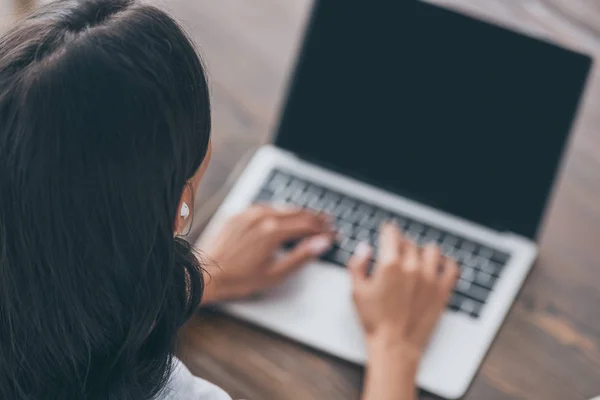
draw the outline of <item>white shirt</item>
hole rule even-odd
[[[158,396],[155,400],[231,400],[231,397],[221,389],[213,384],[191,374],[187,367],[183,363],[174,357],[172,375],[167,385]]]

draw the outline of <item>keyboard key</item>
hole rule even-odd
[[[427,240],[431,242],[435,242],[437,243],[441,237],[441,233],[438,231],[433,229],[429,229],[426,233]]]
[[[338,205],[335,212],[337,216],[346,220],[349,220],[351,215],[355,212],[354,205],[355,207],[355,203],[351,201],[346,199],[342,199],[340,203]]]
[[[460,294],[458,293],[453,293],[449,301],[448,308],[454,311],[457,311],[461,309],[462,303],[466,298]]]
[[[458,238],[455,237],[451,235],[446,235],[443,240],[442,244],[443,244],[454,247],[455,246],[458,244]]]
[[[422,235],[419,235],[416,240],[417,245],[421,247],[423,247],[429,243],[425,240],[427,239],[426,236]]]
[[[335,218],[331,218],[330,216],[330,220],[331,228],[335,231],[333,232],[339,233],[340,228],[343,222],[344,221]]]
[[[479,303],[470,299],[466,299],[462,301],[461,306],[461,311],[473,317],[478,317],[480,313],[482,307],[482,303]]]
[[[465,251],[461,249],[455,251],[454,254],[454,259],[458,261],[458,262],[462,264],[466,264],[468,260],[472,257],[471,253]]]
[[[379,233],[372,235],[371,240],[372,245],[377,249],[379,246]]]
[[[461,305],[461,311],[466,312],[464,313],[470,314],[476,311],[477,307],[477,306],[476,302],[470,299],[465,298],[462,302]]]
[[[334,202],[325,198],[324,197],[323,202],[324,204],[322,208],[322,211],[327,214],[331,216],[336,217],[337,215],[335,211],[337,207],[337,202]]]
[[[373,214],[361,214],[359,219],[358,224],[360,227],[368,229],[372,229],[373,227],[373,223],[374,217],[373,219]]]
[[[470,316],[474,318],[478,318],[480,315],[484,304],[480,303],[476,303],[474,309],[471,313]]]
[[[491,259],[494,254],[494,251],[488,247],[482,246],[478,249],[478,255],[485,259]]]
[[[324,203],[323,199],[317,196],[314,196],[307,202],[306,207],[308,208],[315,211],[322,211],[324,207]],[[312,195],[308,194],[306,194],[310,197]]]
[[[442,243],[441,248],[442,251],[446,257],[453,258],[457,250],[452,246],[445,243]]]
[[[401,231],[406,231],[412,222],[404,216],[395,215],[392,220]]]
[[[467,241],[463,241],[463,242],[461,245],[461,250],[467,253],[472,254],[474,253],[476,249],[476,245],[474,243]]]
[[[339,249],[334,249],[332,252],[328,253],[324,259],[338,265],[345,266],[351,256],[352,255],[348,252],[342,249],[337,248]]]
[[[502,269],[501,265],[491,261],[486,260],[485,259],[480,268],[482,272],[483,271],[489,274],[497,277],[499,276]]]
[[[510,255],[509,254],[498,251],[494,251],[493,255],[491,258],[492,261],[498,264],[502,265],[506,265],[510,259]]]
[[[361,229],[356,232],[354,237],[356,241],[361,242],[368,242],[370,239],[371,235],[371,231],[363,229]]]
[[[461,273],[460,278],[465,281],[472,282],[476,279],[476,273],[475,269],[472,268],[467,266],[462,269]]]
[[[281,209],[288,208],[293,206],[292,201],[286,198],[277,198],[271,201],[271,206],[276,209]]]
[[[379,210],[375,212],[374,217],[374,221],[377,227],[378,226],[379,226],[385,222],[389,221],[391,218],[391,214],[385,211]]]
[[[287,186],[282,185],[276,187],[273,192],[275,196],[279,197],[287,190]]]
[[[340,203],[336,203],[333,209],[328,213],[331,215],[337,218],[341,219],[344,214],[348,211],[347,207]]]
[[[341,239],[340,244],[340,248],[348,252],[349,253],[353,253],[357,244],[356,240],[354,240],[348,237],[345,237]]]
[[[367,216],[367,217],[372,215],[374,211],[371,207],[364,204],[360,205],[359,205],[357,209],[357,213],[362,217],[360,218]]]
[[[416,222],[412,222],[408,227],[408,230],[416,233],[421,234],[424,230],[424,226]]]
[[[285,188],[288,185],[289,181],[289,177],[284,175],[280,173],[278,173],[269,181],[267,185],[266,185],[269,190],[275,193],[279,192]]]
[[[265,190],[261,190],[255,199],[254,203],[265,204],[270,203],[273,197],[273,193],[269,191]]]
[[[295,192],[298,191],[302,191],[307,188],[307,184],[301,180],[297,179],[293,179],[291,182],[290,186]]]
[[[492,289],[495,282],[497,278],[490,274],[486,272],[482,271],[478,271],[475,277],[474,283],[475,283],[480,286],[490,289]]]
[[[461,279],[458,280],[456,286],[456,291],[460,292],[461,293],[466,293],[471,289],[472,283],[469,281],[465,280],[461,278]]]
[[[475,268],[480,269],[487,260],[479,256],[473,256],[466,260],[466,264],[467,264],[474,267]]]
[[[341,198],[342,197],[338,194],[327,190],[323,196],[325,200],[330,201],[336,203],[340,202]]]
[[[291,189],[288,185],[287,187],[283,188],[283,190],[275,194],[277,199],[287,200],[291,199],[292,195],[295,193],[292,188]]]
[[[357,223],[361,220],[361,215],[358,213],[356,209],[347,209],[343,214],[341,217],[346,221],[353,223]]]
[[[292,194],[291,199],[293,203],[299,206],[303,206],[306,205],[309,199],[306,193],[307,192],[300,191],[296,191],[296,192]]]
[[[318,198],[320,199],[323,192],[323,189],[320,188],[314,185],[309,185],[306,191],[308,195],[311,199]]]
[[[356,206],[356,202],[347,198],[342,198],[342,199],[340,203],[345,209],[353,210]]]
[[[329,193],[324,193],[323,198],[324,208],[329,208],[332,210],[336,208],[339,202],[339,196]]]
[[[463,294],[482,303],[485,303],[490,292],[488,289],[472,284],[469,289],[465,291],[461,291]]]
[[[343,237],[352,237],[353,235],[354,228],[353,224],[346,222],[342,220],[338,220],[338,228],[337,230],[339,235]]]
[[[424,235],[426,236],[421,236],[421,239],[420,237],[419,241],[422,246],[424,246],[432,244],[438,245],[436,239],[428,235]]]
[[[419,233],[412,231],[408,231],[404,233],[405,238],[413,242],[417,243],[420,237]]]

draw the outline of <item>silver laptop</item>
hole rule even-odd
[[[256,299],[233,302],[222,306],[226,312],[343,359],[360,364],[365,363],[365,345],[350,296],[351,282],[344,266],[358,242],[368,241],[377,248],[377,230],[383,220],[396,219],[407,236],[421,244],[436,241],[447,255],[460,261],[462,272],[453,295],[425,355],[418,376],[419,387],[445,398],[458,398],[465,393],[521,287],[535,259],[537,249],[535,240],[590,66],[589,57],[424,3],[418,3],[411,29],[418,34],[407,37],[389,0],[375,6],[363,1],[334,2],[324,1],[316,3],[273,145],[261,147],[204,233],[213,236],[225,219],[255,203],[290,204],[331,215],[340,233],[340,241],[323,259],[307,266],[281,287]]]

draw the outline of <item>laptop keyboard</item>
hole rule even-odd
[[[445,255],[458,261],[461,269],[460,276],[448,305],[450,310],[467,314],[471,317],[478,318],[504,267],[510,259],[510,255],[422,222],[410,217],[368,203],[313,183],[280,170],[273,170],[261,188],[254,202],[273,205],[291,205],[301,207],[330,215],[339,234],[339,239],[330,252],[322,256],[324,260],[339,266],[345,266],[359,242],[367,242],[377,250],[378,244],[378,231],[381,223],[394,219],[406,236],[420,245],[437,242]]]

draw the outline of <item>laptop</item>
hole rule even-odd
[[[363,364],[366,359],[365,345],[351,298],[351,281],[344,266],[359,242],[367,241],[377,248],[377,229],[383,221],[395,219],[406,235],[419,244],[438,243],[445,254],[459,261],[462,270],[451,300],[439,323],[420,366],[417,384],[424,390],[446,398],[459,398],[466,392],[537,256],[536,238],[592,62],[588,56],[426,3],[416,3],[416,12],[409,17],[414,24],[400,26],[393,2],[340,1],[316,1],[273,144],[259,149],[203,234],[212,236],[227,218],[255,203],[298,206],[331,215],[341,239],[324,258],[305,267],[282,286],[259,297],[221,305],[227,313],[353,363]],[[408,26],[414,35],[405,35]]]

